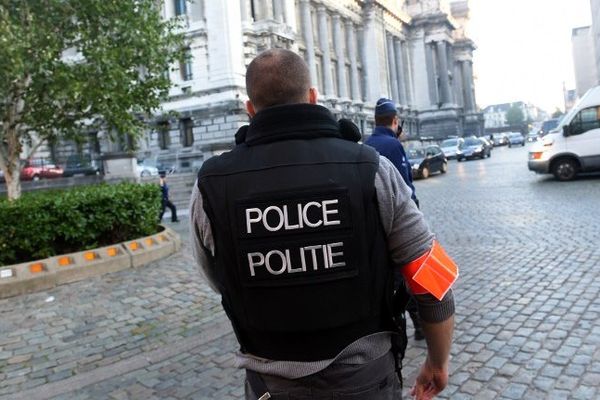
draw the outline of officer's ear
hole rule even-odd
[[[256,115],[256,111],[253,104],[252,104],[250,100],[246,101],[246,109],[251,118],[252,118]]]
[[[309,103],[312,104],[317,104],[318,102],[318,92],[317,88],[313,87],[312,86],[309,90]]]

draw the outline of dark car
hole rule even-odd
[[[480,139],[471,137],[472,138],[467,138],[459,145],[459,149],[457,151],[457,161],[461,161],[467,159],[481,158],[481,159],[485,158],[487,153],[485,149],[484,145]]]
[[[92,159],[89,155],[70,155],[67,159],[63,174],[64,177],[71,177],[77,175],[98,175],[102,172],[100,167],[98,167],[96,161]]]
[[[430,146],[408,149],[407,156],[412,167],[413,176],[427,179],[431,173],[436,172],[446,173],[448,166],[446,157],[439,146]]]
[[[484,146],[485,154],[488,158],[491,157],[491,153],[494,147],[493,143],[487,138],[483,137],[479,137],[478,139],[482,142],[483,146]]]
[[[560,121],[559,119],[551,119],[543,122],[542,126],[539,132],[539,135],[543,137],[544,136],[551,131],[555,129],[558,125]]]

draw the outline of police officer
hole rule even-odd
[[[409,162],[402,144],[399,140],[402,130],[399,117],[398,118],[395,102],[386,98],[382,98],[377,101],[375,109],[375,122],[376,126],[372,134],[365,143],[374,148],[383,156],[390,160],[397,169],[405,182],[410,188],[412,193],[411,197],[418,207],[419,203],[413,183],[412,168]],[[415,331],[414,336],[415,340],[422,340],[425,338],[420,321],[415,300],[411,298],[406,308],[412,320]],[[399,290],[404,290],[401,286]]]
[[[161,190],[161,197],[162,195],[161,204],[161,211],[159,217],[159,222],[161,222],[164,214],[167,207],[171,210],[171,221],[174,223],[179,222],[177,215],[177,210],[175,205],[170,201],[169,196],[169,189],[166,178],[166,174],[163,170],[159,174],[159,183]]]
[[[377,101],[375,109],[375,122],[376,126],[372,134],[365,143],[370,146],[375,148],[380,154],[389,159],[398,170],[406,183],[410,188],[412,193],[411,197],[418,206],[419,204],[413,183],[412,169],[402,145],[398,139],[402,133],[402,130],[395,104],[392,100],[386,98],[382,98]]]
[[[236,136],[237,146],[231,151],[207,160],[199,172],[190,206],[192,244],[194,255],[209,283],[222,297],[222,304],[231,322],[240,346],[236,356],[238,366],[246,370],[246,399],[302,397],[314,399],[398,399],[402,395],[391,350],[391,319],[389,307],[393,278],[390,262],[405,275],[408,285],[418,300],[428,347],[427,356],[412,390],[417,399],[429,399],[444,389],[448,379],[448,361],[453,329],[454,302],[451,287],[452,280],[430,284],[431,272],[440,268],[438,260],[445,260],[445,270],[454,271],[455,267],[437,243],[411,198],[411,191],[392,164],[369,147],[357,144],[355,132],[347,132],[326,108],[317,105],[317,91],[310,86],[309,68],[299,56],[288,50],[276,49],[261,53],[249,65],[246,76],[248,97],[247,110],[252,119]]]

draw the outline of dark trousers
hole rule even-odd
[[[175,205],[167,199],[163,199],[162,201],[161,210],[159,218],[159,222],[162,221],[163,216],[166,208],[168,207],[170,209],[171,213],[171,218],[172,222],[174,222],[178,221],[177,215],[177,211]]]
[[[317,400],[332,400],[336,399],[345,400],[396,400],[401,399],[401,386],[395,371],[393,354],[389,352],[378,359],[362,365],[348,364],[334,364],[313,375],[293,380],[266,375],[261,375],[269,391],[272,400],[312,399]],[[245,400],[256,400],[262,394],[254,394],[247,379],[245,385]]]

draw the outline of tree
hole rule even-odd
[[[183,37],[178,28],[179,20],[163,20],[156,0],[0,0],[0,168],[4,172],[10,201],[20,197],[20,155],[26,142],[30,148],[27,159],[46,141],[61,138],[80,140],[89,129],[103,129],[113,141],[127,134],[137,137],[143,132],[149,116],[167,95],[170,84],[166,71],[182,55]]]
[[[552,116],[553,119],[559,118],[563,116],[563,112],[557,107],[553,113]]]
[[[507,111],[506,116],[506,120],[508,125],[511,126],[515,126],[522,125],[525,121],[525,117],[523,112],[521,108],[517,105],[514,105]]]

